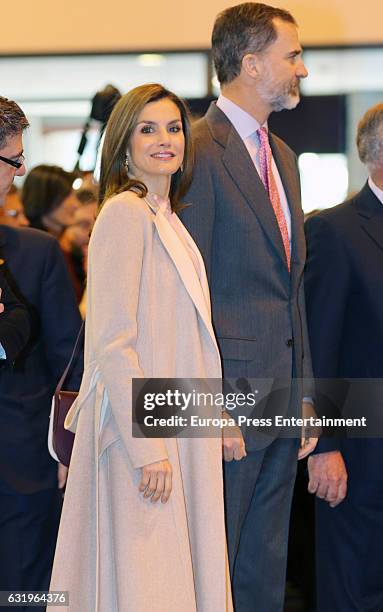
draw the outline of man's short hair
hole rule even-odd
[[[360,160],[369,167],[373,169],[378,166],[383,167],[383,103],[379,103],[368,110],[359,122],[357,130],[357,136],[356,141]]]
[[[23,111],[15,102],[0,96],[0,148],[5,148],[8,138],[19,134],[30,125]]]
[[[278,37],[273,20],[277,18],[297,26],[296,21],[288,11],[259,3],[247,2],[229,8],[221,12],[217,17],[213,28],[212,39],[212,55],[218,79],[221,85],[231,82],[234,78],[240,74],[243,56],[250,53],[262,52]]]

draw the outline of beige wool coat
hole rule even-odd
[[[131,380],[137,377],[160,377],[221,378],[220,358],[211,323],[209,293],[202,259],[190,236],[177,219],[187,241],[197,254],[201,270],[199,278],[187,250],[166,217],[149,196],[145,200],[128,191],[112,198],[104,205],[93,230],[89,248],[88,297],[85,349],[85,370],[79,395],[67,418],[66,426],[76,432],[50,589],[69,591],[69,612],[224,612],[232,610],[230,588],[227,570],[220,439],[141,439],[132,437]],[[169,458],[173,471],[173,489],[168,503],[151,503],[138,492],[142,466]]]

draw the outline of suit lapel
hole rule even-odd
[[[256,216],[264,231],[280,258],[286,263],[286,258],[282,238],[274,212],[267,193],[250,156],[245,146],[237,132],[221,110],[213,103],[205,116],[214,139],[220,143],[224,148],[222,159],[224,166]],[[282,159],[279,159],[280,165],[282,166]]]
[[[303,226],[303,214],[301,206],[301,197],[297,169],[292,157],[286,157],[281,150],[276,138],[270,132],[270,144],[275,162],[279,172],[285,192],[290,210],[291,220],[291,242],[292,246],[291,259],[291,263],[304,263],[305,259],[305,242]]]
[[[205,283],[201,283],[191,259],[172,226],[161,211],[152,206],[148,200],[145,200],[155,214],[154,223],[160,239],[163,245],[173,262],[187,291],[202,319],[216,346],[216,341],[211,321],[210,304],[209,298],[206,300],[206,291],[208,297],[208,289],[203,262],[199,252],[195,244],[192,240],[190,236],[182,226],[186,239],[194,245],[201,268],[201,277]],[[181,224],[177,217],[177,223]]]
[[[356,203],[357,211],[360,217],[360,222],[362,228],[376,244],[383,251],[383,205],[374,194],[367,183],[358,195],[356,199]]]

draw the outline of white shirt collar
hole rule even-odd
[[[220,95],[217,101],[217,106],[228,118],[238,133],[242,140],[244,140],[256,132],[261,127],[258,121],[251,115],[239,106],[221,94]],[[267,122],[263,126],[267,128]]]
[[[370,175],[368,179],[368,184],[370,188],[382,204],[383,204],[383,190],[378,187],[373,181]]]

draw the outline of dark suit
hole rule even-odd
[[[30,316],[28,310],[25,305],[18,300],[10,288],[5,278],[0,263],[0,287],[2,291],[0,301],[5,305],[5,311],[0,316],[0,342],[6,353],[6,359],[0,362],[2,366],[13,364],[19,354],[27,343],[30,333]]]
[[[58,242],[46,233],[31,229],[16,229],[0,225],[0,245],[7,281],[18,298],[25,303],[32,317],[32,332],[30,341],[13,368],[5,367],[0,373],[0,590],[43,590],[48,588],[60,508],[60,494],[57,488],[57,464],[50,456],[47,449],[47,435],[52,394],[56,384],[69,359],[81,322],[73,290]]]
[[[308,256],[305,280],[308,320],[314,373],[318,379],[318,389],[330,383],[319,379],[334,379],[331,392],[325,393],[339,412],[356,406],[361,417],[373,407],[376,416],[383,415],[383,388],[378,379],[383,377],[383,206],[367,185],[351,200],[308,219],[305,226],[308,246]],[[317,542],[318,608],[319,612],[381,612],[383,608],[383,441],[379,439],[323,438],[318,442],[317,453],[340,449],[348,472],[348,491],[346,499],[333,510],[326,501],[317,500]],[[322,393],[318,393],[318,411],[327,415],[327,401],[321,402]],[[352,379],[372,379],[361,388],[361,383]]]
[[[303,215],[300,204],[300,188],[295,155],[280,139],[272,135],[270,142],[290,207],[292,234],[291,275],[288,270],[280,231],[268,196],[245,146],[225,114],[213,103],[206,116],[195,124],[196,160],[191,189],[184,200],[193,204],[181,213],[182,219],[195,239],[204,257],[210,284],[214,325],[223,361],[224,377],[240,379],[239,387],[247,386],[245,379],[257,378],[256,386],[266,388],[270,380],[281,379],[289,386],[274,412],[298,414],[302,397],[301,383],[290,388],[291,377],[311,376],[305,319],[305,311],[302,278],[305,259],[305,243],[303,229]],[[272,612],[282,610],[289,511],[295,474],[298,443],[296,439],[281,439],[275,430],[269,435],[252,429],[245,432],[247,457],[239,462],[225,463],[225,487],[228,543],[236,612],[249,612],[253,610]]]

